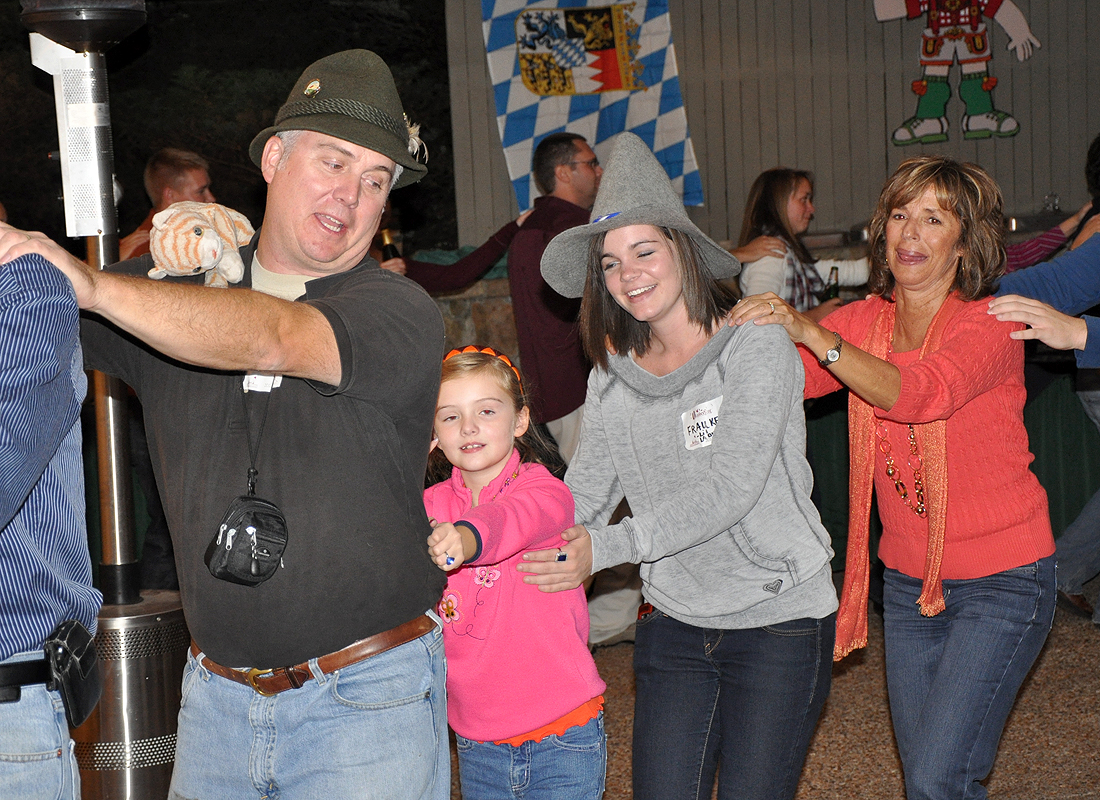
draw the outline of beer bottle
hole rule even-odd
[[[821,293],[820,298],[821,302],[825,302],[832,299],[839,297],[840,292],[839,281],[839,271],[837,266],[832,266],[830,270],[829,276],[824,289]]]
[[[384,229],[381,231],[382,241],[382,261],[388,261],[388,260],[402,257],[393,241],[392,235],[389,229]]]

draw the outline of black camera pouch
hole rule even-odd
[[[255,442],[251,434],[251,417],[245,397],[250,385],[246,376],[242,398],[245,415],[250,465],[247,474],[247,495],[238,496],[231,502],[215,535],[207,549],[204,560],[211,574],[218,579],[246,586],[256,586],[271,578],[282,565],[282,558],[288,542],[288,531],[285,516],[275,503],[255,496],[256,482],[259,474],[256,468],[256,459],[270,403],[271,387],[261,390],[267,393]]]
[[[287,524],[284,515],[274,503],[251,495],[244,495],[233,500],[205,554],[205,562],[211,574],[217,579],[248,586],[256,586],[272,577],[281,565],[288,538]]]
[[[45,642],[44,649],[51,676],[47,689],[60,691],[69,725],[74,729],[86,721],[99,701],[102,691],[102,685],[95,643],[89,631],[78,620],[68,620],[60,624]]]

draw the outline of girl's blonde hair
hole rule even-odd
[[[529,403],[519,372],[508,356],[490,347],[469,346],[450,351],[444,359],[442,367],[441,384],[448,381],[483,374],[490,375],[500,386],[511,400],[514,412],[518,415]],[[515,446],[519,451],[522,462],[541,464],[557,474],[563,471],[564,463],[555,445],[540,431],[540,427],[532,422],[525,433],[515,439]],[[448,479],[453,468],[440,448],[436,447],[429,456],[426,486]]]

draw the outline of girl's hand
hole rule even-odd
[[[540,591],[551,593],[574,589],[581,585],[591,574],[592,562],[591,538],[585,526],[577,525],[562,532],[563,547],[534,551],[523,554],[523,561],[515,567],[519,572],[529,573],[522,578],[525,583],[537,585]]]
[[[383,269],[402,275],[406,274],[407,266],[405,260],[401,257],[398,257],[382,261],[379,266]]]
[[[805,343],[819,326],[804,315],[796,311],[774,293],[769,292],[744,298],[732,309],[730,316],[730,324],[739,326],[751,321],[756,325],[771,324],[782,324],[794,343]]]
[[[1080,210],[1073,215],[1062,222],[1058,226],[1062,232],[1063,236],[1068,237],[1078,226],[1083,218],[1091,210],[1092,204],[1091,200],[1082,206]]]
[[[1068,316],[1039,301],[1016,295],[1007,295],[991,299],[988,313],[996,316],[999,321],[1022,322],[1030,327],[1026,329],[1009,333],[1012,339],[1038,339],[1054,349],[1065,350],[1071,349],[1084,350],[1087,342],[1087,323],[1082,319]]]
[[[427,540],[429,553],[434,563],[443,570],[448,572],[459,568],[470,554],[476,549],[476,542],[468,551],[466,547],[469,543],[467,539],[473,540],[473,534],[464,525],[461,529],[450,523],[438,523]]]

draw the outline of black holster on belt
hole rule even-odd
[[[99,700],[102,692],[102,683],[94,640],[88,630],[77,620],[68,620],[61,623],[47,639],[44,647],[46,660],[50,669],[51,678],[46,687],[50,690],[57,690],[61,695],[69,725],[74,728],[82,724],[91,714]]]

